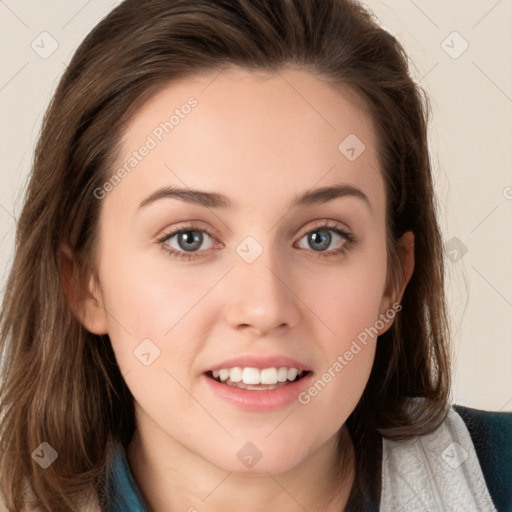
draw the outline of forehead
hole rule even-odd
[[[272,189],[281,191],[273,199],[280,200],[283,194],[295,195],[303,189],[343,182],[370,190],[374,202],[382,201],[383,183],[380,175],[373,123],[357,96],[346,88],[334,87],[320,77],[299,69],[285,69],[274,72],[250,71],[237,68],[228,69],[189,77],[164,86],[139,108],[129,122],[123,136],[116,166],[124,166],[129,175],[118,188],[131,196],[150,193],[157,186],[177,185],[206,190],[221,190],[236,201],[260,198],[272,199]]]

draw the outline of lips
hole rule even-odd
[[[208,388],[219,398],[245,410],[260,411],[271,410],[282,407],[293,402],[299,392],[311,379],[313,373],[308,365],[294,359],[284,356],[272,356],[265,357],[248,355],[248,356],[233,358],[214,365],[203,373],[204,381]]]
[[[201,375],[201,380],[207,390],[215,400],[240,410],[250,412],[269,412],[278,410],[292,405],[297,402],[299,396],[311,385],[315,378],[313,372],[307,371],[293,381],[281,382],[275,385],[250,385],[242,384],[246,387],[238,387],[240,383],[235,386],[231,385],[226,382],[220,383],[211,376],[212,372],[206,372]]]

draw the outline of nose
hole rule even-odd
[[[236,256],[235,269],[230,273],[229,288],[226,292],[227,300],[225,313],[227,322],[233,329],[251,331],[260,336],[267,334],[278,328],[282,329],[296,326],[300,317],[300,299],[293,291],[294,285],[293,281],[283,262],[279,262],[275,254],[271,254],[271,250],[265,250],[259,258],[251,264]]]

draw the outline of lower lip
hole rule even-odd
[[[298,395],[309,387],[314,374],[310,373],[299,380],[290,383],[283,387],[271,390],[248,390],[235,387],[220,383],[204,374],[201,376],[205,383],[215,396],[235,406],[240,409],[248,411],[263,412],[277,410],[285,407],[298,400]]]

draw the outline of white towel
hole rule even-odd
[[[434,432],[405,441],[391,441],[383,438],[381,512],[492,512],[496,511],[489,493],[470,435],[463,420],[455,410],[450,408],[447,416],[443,422]]]

